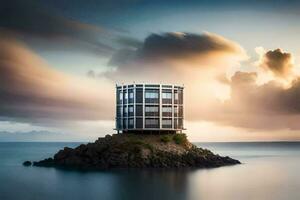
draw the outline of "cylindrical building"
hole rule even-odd
[[[183,128],[183,88],[182,86],[163,84],[133,84],[129,85],[116,85],[116,131],[124,133],[171,133],[182,132]]]

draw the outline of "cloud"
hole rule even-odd
[[[16,37],[33,45],[37,48],[48,49],[70,49],[74,50],[79,49],[88,51],[102,55],[109,55],[114,51],[113,47],[105,42],[107,40],[111,37],[112,31],[92,25],[75,21],[59,15],[59,14],[49,8],[44,7],[40,2],[29,0],[30,1],[14,0],[5,0],[1,2],[0,13],[0,30],[8,32]]]
[[[205,33],[201,35],[197,34],[176,32],[171,33],[160,34],[153,34],[146,38],[142,47],[137,54],[143,59],[147,60],[176,59],[184,59],[188,57],[198,56],[202,54],[211,53],[216,53],[218,52],[232,54],[244,54],[243,49],[237,44],[222,37],[215,34],[209,33]]]
[[[117,39],[117,42],[121,44],[126,47],[139,48],[144,44],[139,40],[135,38],[129,37],[123,36],[125,37],[121,37]]]
[[[126,49],[121,49],[115,52],[112,57],[108,63],[109,66],[118,66],[120,67],[128,65],[126,64],[131,64],[131,62],[134,62],[137,57],[136,54],[136,50],[131,50],[133,49],[124,48]]]
[[[138,61],[151,63],[160,62],[171,60],[186,60],[196,58],[200,56],[205,56],[211,54],[224,54],[237,56],[246,57],[246,54],[243,48],[236,43],[216,34],[208,33],[199,34],[176,32],[168,32],[161,34],[152,34],[148,36],[140,47],[135,50],[129,49],[122,49],[113,56],[110,63],[117,66],[121,66],[130,62]]]
[[[186,115],[186,120],[209,121],[223,125],[237,127],[254,130],[272,130],[292,129],[299,130],[300,108],[298,99],[300,98],[300,79],[293,71],[293,58],[291,54],[278,49],[266,51],[260,51],[261,55],[259,62],[259,67],[266,69],[263,71],[251,72],[233,71],[232,77],[228,76],[228,71],[241,66],[240,63],[248,57],[242,47],[238,44],[215,34],[205,33],[201,35],[181,33],[166,33],[161,35],[153,34],[146,38],[143,44],[140,48],[121,49],[110,59],[110,65],[117,67],[103,75],[113,80],[128,81],[140,81],[180,83],[185,83]],[[260,80],[264,72],[269,72],[273,74],[273,78],[262,82]],[[288,79],[289,83],[288,87],[280,79]]]
[[[293,66],[294,68],[293,58],[292,54],[284,52],[280,49],[276,49],[274,50],[270,50],[264,53],[261,58],[259,62],[259,66],[267,70],[272,72],[274,76],[281,78],[286,79],[290,78],[293,74]]]
[[[256,79],[256,75],[253,73],[249,73],[237,72],[232,78],[231,88],[232,90],[232,98],[229,103],[229,107],[226,107],[226,109],[239,111],[239,115],[236,115],[236,125],[240,125],[248,128],[269,129],[295,129],[299,130],[300,126],[298,122],[300,119],[300,108],[299,104],[300,90],[300,78],[293,81],[290,88],[286,88],[278,82],[272,81],[262,85],[258,85],[255,83]],[[239,116],[246,116],[240,118]]]
[[[94,70],[90,70],[87,72],[87,76],[90,78],[96,78],[96,72]]]
[[[247,59],[247,55],[244,49],[238,44],[219,35],[211,33],[205,33],[201,34],[174,32],[166,32],[168,33],[156,34],[152,34],[145,38],[144,42],[135,47],[132,45],[118,50],[111,58],[109,62],[110,70],[103,73],[101,75],[112,80],[124,82],[132,80],[137,81],[159,81],[168,82],[176,79],[180,82],[186,82],[182,80],[190,77],[191,74],[201,74],[198,78],[205,76],[217,76],[226,72],[227,68],[239,65],[241,61]],[[209,70],[210,75],[207,75]]]
[[[279,81],[270,81],[261,85],[257,85],[257,73],[253,72],[242,72],[238,71],[231,77],[231,81],[229,85],[231,90],[231,98],[223,103],[216,101],[210,103],[212,104],[206,104],[206,107],[202,107],[193,111],[189,117],[193,119],[203,119],[212,121],[218,123],[236,127],[240,127],[248,129],[259,129],[263,130],[280,129],[292,129],[299,130],[300,126],[299,122],[300,118],[300,108],[299,104],[300,92],[300,78],[295,79],[291,84],[291,87],[285,88]]]
[[[60,123],[71,120],[88,120],[111,119],[113,114],[112,112],[113,108],[109,106],[110,98],[113,94],[108,91],[106,92],[103,88],[111,87],[113,85],[101,83],[101,85],[90,80],[82,79],[68,75],[53,69],[47,64],[24,44],[7,35],[1,34],[0,39],[0,120],[21,121],[32,123]]]

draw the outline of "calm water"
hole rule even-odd
[[[75,147],[79,143],[0,143],[0,200],[16,199],[29,200],[43,200],[90,199],[105,200],[166,199],[179,200],[183,199],[200,200],[258,200],[279,199],[300,200],[300,143],[200,143],[196,145],[208,148],[219,154],[231,156],[240,160],[242,165],[202,170],[121,170],[95,172],[88,172],[66,171],[51,168],[23,167],[21,163],[25,160],[38,160],[50,156],[64,146]]]

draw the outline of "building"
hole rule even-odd
[[[183,110],[183,86],[160,84],[132,84],[130,85],[116,85],[116,129],[118,133],[125,133],[129,132],[138,133],[171,133],[182,132],[184,115]]]

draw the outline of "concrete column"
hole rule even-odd
[[[159,126],[161,130],[162,128],[162,84],[160,84],[159,93]]]
[[[117,84],[115,85],[116,91],[116,105],[115,110],[116,108],[115,113],[115,127],[118,133],[119,133],[118,128],[117,120],[118,118],[117,111],[118,113],[118,93]]]
[[[183,84],[182,93],[182,129],[184,129],[184,110],[185,112],[184,105],[184,86]]]
[[[128,84],[126,87],[127,99],[127,104],[126,105],[127,109],[127,113],[126,126],[127,130],[128,129],[128,125],[129,123],[128,124],[129,119],[128,115],[129,117],[129,105],[128,107],[129,103],[129,95],[128,90],[129,92],[128,88]]]
[[[124,88],[123,83],[121,87],[122,97],[122,104],[121,108],[122,106],[121,118],[122,132],[123,134],[124,126],[124,97],[123,86]]]
[[[172,129],[174,129],[174,85],[172,85],[172,95],[171,93],[172,97],[172,120],[171,118],[172,124]]]
[[[145,84],[143,84],[143,106],[142,104],[143,108],[143,129],[145,129]]]
[[[136,84],[134,84],[133,93],[134,100],[133,103],[134,119],[133,118],[134,124],[134,129],[136,129]]]

